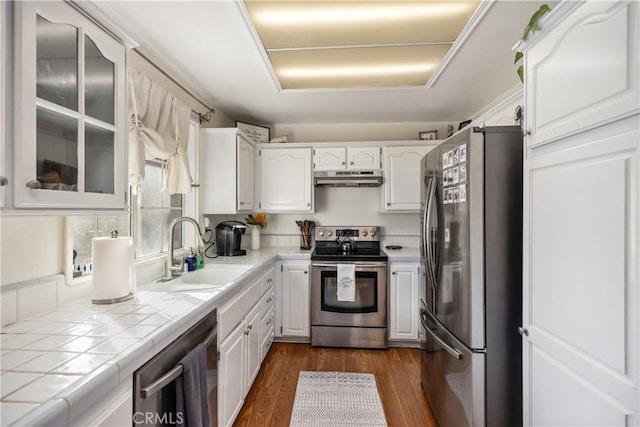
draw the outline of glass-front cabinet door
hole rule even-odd
[[[116,209],[125,207],[126,171],[124,152],[126,132],[125,71],[125,47],[68,4],[61,2],[16,2],[15,73],[15,133],[14,144],[15,194],[14,207],[19,208],[90,209]]]

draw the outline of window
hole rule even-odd
[[[158,161],[147,161],[145,169],[145,179],[141,187],[140,194],[132,198],[134,233],[136,252],[136,258],[142,258],[157,255],[168,250],[169,223],[176,218],[182,216],[183,210],[183,196],[179,194],[169,195],[162,192],[163,172],[163,163]],[[174,238],[174,248],[182,248],[182,232],[180,227],[176,227]]]
[[[120,236],[133,236],[136,249],[136,259],[148,260],[163,256],[168,249],[169,223],[175,218],[185,215],[198,219],[197,187],[193,187],[191,193],[183,196],[179,194],[171,195],[162,193],[163,175],[163,162],[154,160],[146,162],[144,181],[139,195],[131,197],[132,214],[93,216],[71,216],[67,218],[67,235],[68,259],[66,271],[68,282],[73,278],[90,274],[92,266],[91,249],[91,240],[95,237],[109,236],[112,230],[117,230]],[[197,155],[199,127],[198,117],[194,116],[190,121],[188,154],[192,176],[197,176]],[[191,247],[196,240],[194,231],[191,226],[183,228],[178,224],[174,234],[174,248]]]

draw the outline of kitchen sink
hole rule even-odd
[[[155,291],[178,292],[214,292],[219,290],[252,268],[254,265],[242,264],[213,264],[207,266],[203,269],[190,272],[184,272],[169,281],[162,279],[160,284],[154,287]]]
[[[250,269],[253,265],[235,265],[219,266],[208,266],[203,269],[192,272],[183,273],[176,281],[176,283],[195,284],[205,284],[211,286],[224,286]]]

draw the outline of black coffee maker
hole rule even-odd
[[[239,221],[227,221],[219,223],[215,228],[216,236],[216,253],[221,256],[239,256],[246,255],[246,250],[240,249],[241,243],[241,237],[246,231],[246,224]]]

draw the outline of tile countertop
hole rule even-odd
[[[0,336],[0,413],[2,426],[15,425],[67,425],[95,406],[109,393],[125,382],[130,382],[132,373],[167,345],[209,313],[229,300],[243,288],[239,284],[263,275],[269,263],[279,259],[310,259],[310,251],[303,251],[298,248],[268,247],[257,251],[248,251],[245,257],[221,257],[206,260],[206,265],[227,264],[252,265],[247,271],[224,287],[184,291],[153,282],[139,287],[135,298],[126,302],[109,305],[94,305],[87,299],[57,308],[53,311],[2,328]]]
[[[389,249],[383,248],[384,252],[388,255],[388,262],[420,262],[420,248],[407,248],[403,247],[402,249]]]

